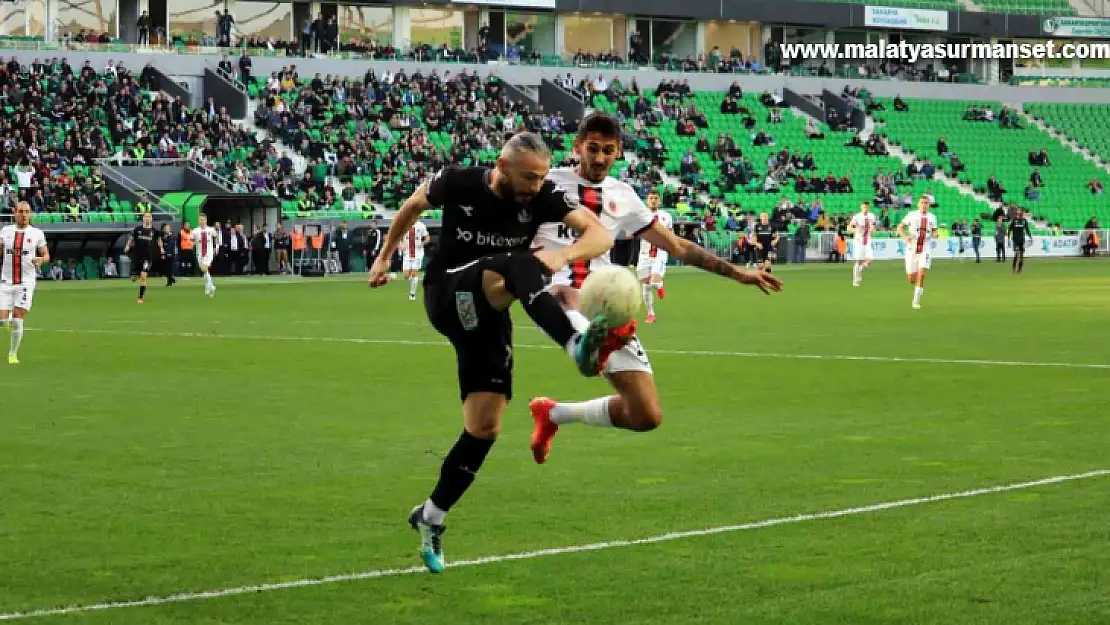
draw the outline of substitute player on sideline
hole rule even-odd
[[[853,287],[861,286],[863,272],[869,267],[873,260],[872,240],[876,227],[877,220],[874,214],[870,212],[870,203],[865,201],[860,205],[860,212],[853,216],[848,225],[847,232],[853,235],[853,254],[855,262],[853,268]]]
[[[930,205],[929,197],[923,196],[918,200],[918,209],[907,214],[897,227],[896,232],[906,243],[905,263],[908,282],[915,286],[911,308],[921,309],[920,301],[924,291],[925,277],[931,266],[931,243],[937,236],[937,221],[936,216],[928,212]]]
[[[760,214],[759,221],[753,228],[754,247],[757,253],[758,263],[756,267],[766,272],[771,272],[773,262],[776,258],[776,249],[780,238],[775,226],[769,223],[769,214],[765,212]]]
[[[445,516],[470,487],[499,434],[503,412],[512,396],[513,350],[510,305],[518,300],[528,315],[558,344],[565,348],[583,375],[598,376],[609,354],[603,349],[610,329],[601,315],[578,333],[556,299],[545,290],[545,276],[571,263],[607,253],[614,241],[595,216],[545,179],[550,167],[551,153],[538,134],[522,132],[505,143],[494,169],[446,167],[408,198],[392,221],[380,254],[369,272],[370,287],[386,285],[391,258],[402,237],[428,208],[443,207],[442,234],[424,277],[424,305],[431,325],[449,340],[455,348],[464,430],[442,462],[437,484],[427,500],[412,510],[408,523],[421,534],[421,558],[431,572],[443,572],[444,562],[441,540]],[[557,252],[532,252],[529,247],[541,223],[562,222],[583,234],[577,244]]]
[[[139,280],[139,292],[137,303],[142,304],[144,300],[149,272],[153,264],[156,249],[160,259],[164,254],[160,232],[153,227],[153,218],[151,213],[147,212],[142,215],[142,224],[135,227],[129,240],[124,250],[125,255],[134,249],[131,266],[132,281]]]
[[[215,296],[216,287],[210,273],[210,268],[215,259],[218,248],[219,236],[216,229],[207,225],[207,215],[201,212],[198,216],[198,226],[191,234],[199,268],[204,278],[205,295],[211,298]]]
[[[657,246],[643,242],[640,246],[637,268],[637,273],[642,282],[642,295],[647,313],[645,323],[654,323],[656,319],[654,308],[654,295],[658,294],[659,299],[665,299],[665,291],[663,282],[669,254]],[[662,204],[660,194],[653,190],[647,194],[646,203],[660,224],[669,230],[673,230],[673,220],[669,212],[659,210]]]
[[[581,123],[573,148],[579,159],[578,166],[553,170],[548,176],[569,193],[577,194],[578,202],[597,214],[603,225],[617,237],[641,237],[641,243],[655,246],[687,264],[745,284],[757,286],[766,293],[781,290],[781,283],[769,273],[739,269],[696,244],[680,238],[657,220],[657,213],[648,209],[629,185],[608,176],[613,163],[621,155],[621,130],[617,119],[602,113],[592,113]],[[543,397],[533,399],[529,405],[535,426],[531,444],[535,462],[543,464],[549,455],[552,440],[562,424],[577,422],[600,427],[613,427],[635,431],[649,431],[658,427],[662,419],[662,409],[650,362],[641,344],[633,335],[636,326],[630,323],[624,345],[611,345],[615,350],[606,362],[604,372],[616,394],[582,402],[560,402]],[[588,262],[573,263],[553,276],[551,290],[566,304],[568,316],[579,329],[589,323],[577,309],[578,290],[592,268],[612,264],[607,253]],[[536,242],[546,252],[562,252],[575,246],[575,233],[552,224],[541,226]]]
[[[431,241],[426,225],[421,221],[417,221],[405,233],[401,240],[400,247],[402,251],[402,267],[403,275],[409,282],[409,301],[415,301],[419,283],[419,274],[423,265],[425,246]]]
[[[1009,223],[1008,233],[1012,241],[1013,248],[1012,273],[1016,274],[1020,274],[1023,270],[1026,245],[1032,243],[1033,238],[1028,220],[1023,209],[1017,209],[1014,219]]]
[[[51,259],[43,232],[30,225],[31,210],[29,202],[19,202],[15,209],[15,224],[0,228],[0,256],[3,260],[3,268],[0,274],[0,325],[8,328],[10,332],[10,343],[8,357],[8,364],[19,364],[18,353],[24,330],[24,319],[32,307],[34,291],[39,268]]]

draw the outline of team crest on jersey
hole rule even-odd
[[[456,308],[459,319],[462,326],[465,331],[471,331],[477,328],[479,323],[478,315],[476,309],[474,295],[470,292],[456,292]]]
[[[608,204],[609,204],[609,209],[611,214],[618,214],[618,203],[614,200],[610,200]]]
[[[517,217],[519,222],[523,224],[528,223],[532,220],[532,215],[526,206],[519,212]]]

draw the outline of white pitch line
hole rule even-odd
[[[829,354],[809,354],[712,350],[650,349],[651,353],[675,355],[802,360],[820,360],[920,364],[940,364],[986,366],[1058,368],[1071,369],[1110,370],[1110,363],[1089,363],[940,358]],[[319,337],[275,335],[227,334],[191,332],[173,332],[101,329],[47,328],[32,328],[34,332],[132,336],[166,338],[204,338],[208,339],[310,342],[425,346],[449,346],[447,341],[429,340],[383,339],[352,337]],[[515,344],[516,348],[537,349],[560,349],[553,345],[543,344]]]
[[[740,524],[668,533],[637,539],[603,541],[574,546],[561,547],[476,558],[447,563],[448,569],[533,559],[551,556],[622,548],[727,533],[762,529],[776,526],[862,515],[905,507],[1014,491],[1110,475],[1110,469],[1099,469],[1082,473],[1050,477],[1037,480],[920,497],[823,512],[807,513]],[[372,579],[403,576],[424,573],[424,567],[415,566],[406,568],[378,569],[364,572],[273,583],[267,583],[198,592],[185,592],[169,595],[82,605],[38,609],[22,612],[0,613],[0,621],[7,621],[176,603]]]

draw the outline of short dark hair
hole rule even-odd
[[[661,195],[659,191],[654,189],[652,189],[647,192],[647,196],[656,195]]]
[[[606,139],[621,139],[621,129],[619,121],[614,117],[604,112],[596,111],[589,115],[580,123],[577,138],[580,141],[585,139],[588,134],[597,134]]]

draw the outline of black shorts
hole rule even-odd
[[[435,329],[450,340],[456,352],[460,397],[464,402],[469,393],[480,392],[500,393],[511,400],[513,362],[512,323],[509,311],[498,311],[490,306],[482,288],[482,274],[486,268],[495,268],[506,254],[482,259],[464,267],[436,276],[433,284],[425,283],[424,294],[425,309],[429,320]]]
[[[1024,253],[1025,249],[1025,241],[1012,241],[1012,248],[1014,252],[1020,252]]]
[[[141,273],[149,273],[154,265],[153,261],[149,257],[143,256],[137,256],[133,258],[131,265],[131,276],[137,276]]]
[[[756,248],[758,259],[762,262],[770,260],[773,260],[774,248],[770,243],[765,243],[762,248]]]

